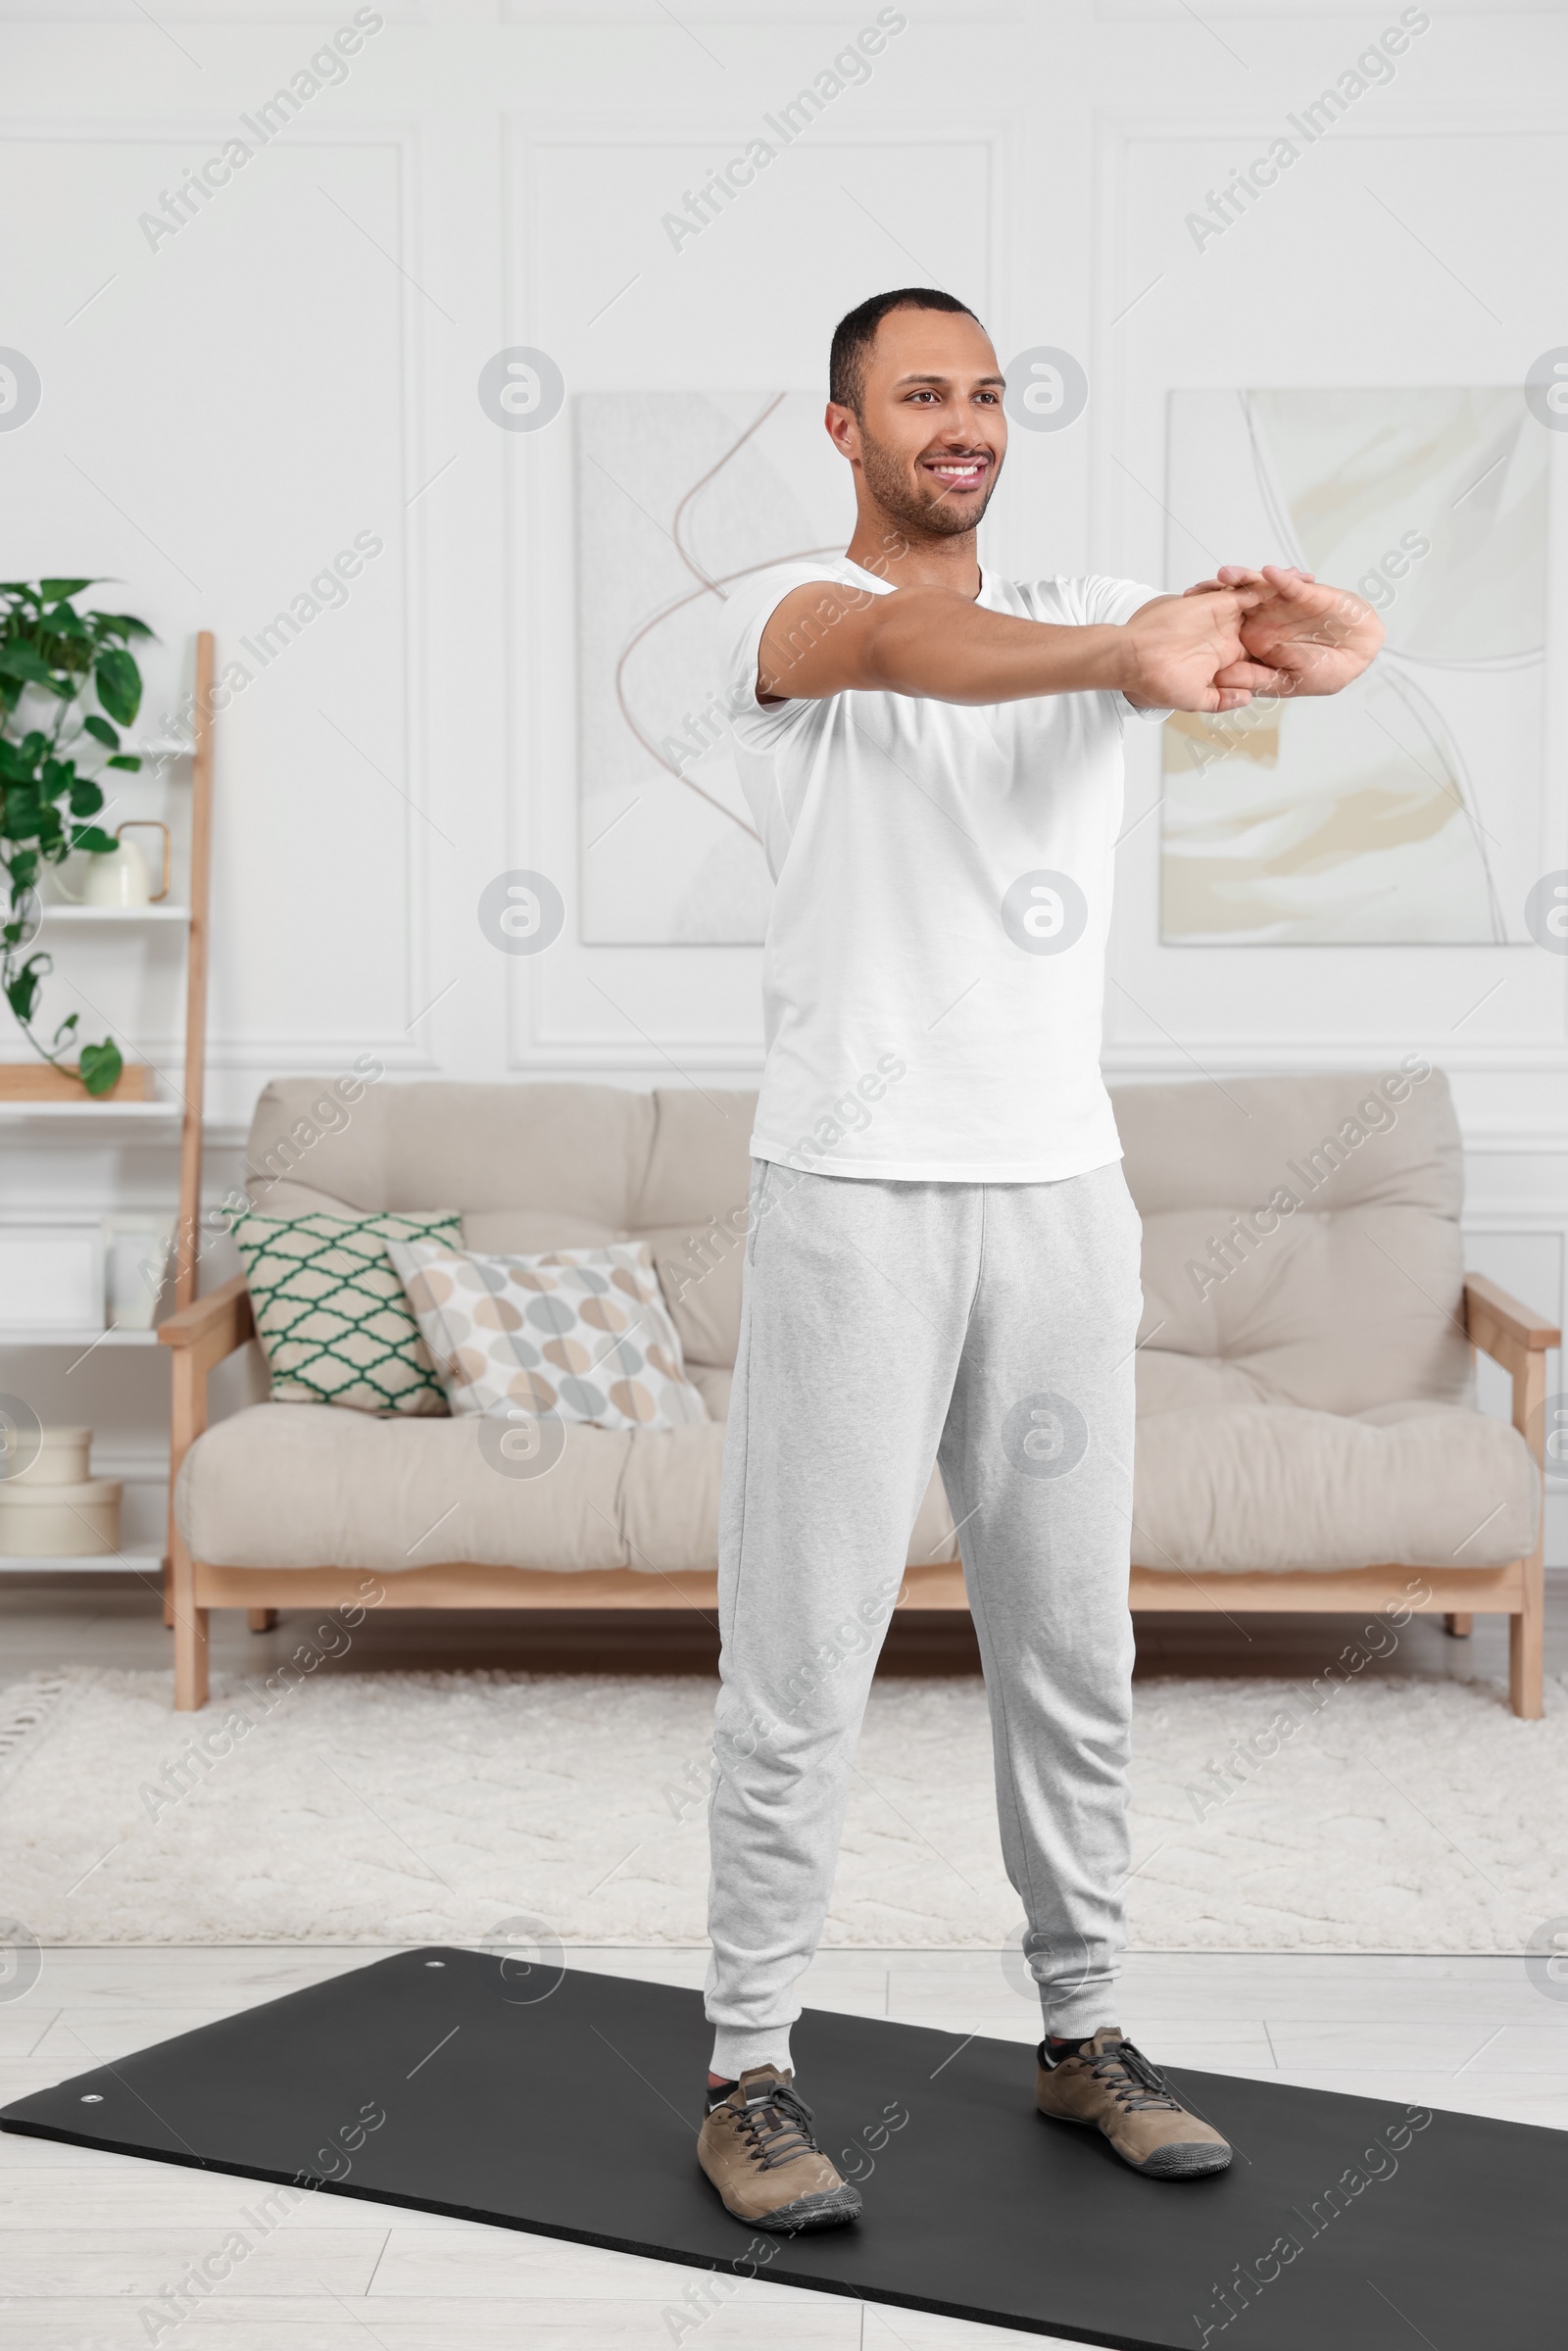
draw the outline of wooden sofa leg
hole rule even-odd
[[[176,1539],[172,1562],[172,1591],[176,1711],[198,1711],[206,1705],[209,1695],[209,1611],[195,1604],[193,1566],[182,1539]]]
[[[175,1711],[199,1711],[207,1705],[209,1694],[209,1650],[208,1610],[193,1608],[185,1611],[176,1604],[176,1620],[174,1629]]]
[[[1509,1666],[1510,1701],[1515,1714],[1526,1720],[1539,1720],[1544,1714],[1544,1580],[1543,1528],[1532,1555],[1523,1561],[1523,1591],[1520,1610],[1509,1617]]]
[[[248,1609],[247,1614],[249,1630],[257,1634],[269,1632],[276,1626],[278,1619],[278,1613],[275,1608],[266,1607]]]
[[[1516,1716],[1535,1721],[1544,1717],[1544,1547],[1545,1407],[1546,1347],[1558,1344],[1559,1332],[1545,1329],[1531,1334],[1528,1351],[1522,1347],[1515,1348],[1512,1363],[1513,1426],[1525,1437],[1543,1484],[1543,1494],[1534,1551],[1522,1561],[1522,1595],[1518,1613],[1509,1614],[1509,1699]]]
[[[1444,1622],[1446,1633],[1452,1637],[1460,1638],[1471,1637],[1473,1630],[1473,1614],[1466,1612],[1449,1612],[1445,1615]]]
[[[1535,1565],[1533,1592],[1528,1575],[1525,1606],[1520,1613],[1509,1615],[1509,1675],[1510,1702],[1514,1713],[1522,1719],[1539,1720],[1544,1716],[1544,1581],[1539,1560]]]

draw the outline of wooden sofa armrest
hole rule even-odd
[[[1536,1316],[1496,1285],[1482,1276],[1467,1276],[1464,1293],[1465,1322],[1469,1341],[1504,1368],[1512,1378],[1512,1425],[1524,1436],[1539,1468],[1544,1475],[1546,1352],[1560,1343],[1559,1329]],[[1534,1560],[1538,1576],[1542,1549],[1539,1536]]]
[[[158,1327],[158,1341],[173,1349],[197,1349],[205,1365],[214,1364],[243,1346],[255,1333],[254,1317],[245,1277],[240,1275],[177,1311]]]
[[[1514,1351],[1543,1352],[1560,1344],[1560,1330],[1537,1316],[1488,1278],[1470,1274],[1465,1281],[1464,1298],[1466,1328],[1469,1340],[1492,1357],[1511,1369]]]

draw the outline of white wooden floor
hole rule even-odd
[[[328,2196],[306,2196],[186,2321],[155,2334],[161,2292],[220,2245],[258,2192],[245,2182],[0,2133],[0,2336],[9,2351],[145,2351],[150,2342],[224,2351],[667,2351],[676,2343],[712,2351],[1000,2351],[1044,2339],[742,2280],[722,2308],[689,2328],[682,2293],[709,2285],[704,2273]],[[1568,2128],[1568,2007],[1535,1989],[1518,1959],[1143,1955],[1129,1962],[1122,2023],[1157,2059]],[[5,2101],[132,2049],[378,1957],[371,1949],[271,1948],[56,1949],[26,1996],[0,2003],[0,2097]],[[1038,2033],[1038,2013],[1008,1985],[993,1953],[853,1953],[824,1954],[809,1974],[805,1997],[817,2006],[1028,2041]],[[576,1949],[571,1963],[689,1984],[701,1983],[703,1953]],[[821,2105],[830,2085],[802,2084]]]
[[[705,2273],[326,2196],[305,2198],[185,2323],[155,2333],[161,2292],[219,2246],[257,2193],[248,2183],[0,2134],[0,2342],[6,2351],[1020,2351],[1045,2339],[748,2281],[694,2330],[682,2294],[710,2283]],[[1519,1959],[1249,1956],[1137,1955],[1128,1964],[1121,2024],[1158,2060],[1568,2128],[1568,2006],[1534,1989]],[[51,1950],[25,1997],[0,2001],[0,2102],[379,1955],[369,1948]],[[1009,1987],[995,1953],[826,1953],[805,1981],[805,1999],[817,2006],[1031,2041],[1039,2011]],[[128,1580],[0,1578],[0,1682],[60,1662],[166,1667],[169,1652],[156,1592]],[[514,1618],[402,1618],[370,1623],[344,1669],[600,1663],[580,1634],[551,1636]],[[1266,1618],[1234,1628],[1218,1620],[1140,1619],[1141,1669],[1244,1675],[1293,1671],[1322,1655],[1326,1620]],[[1506,1652],[1502,1621],[1478,1618],[1474,1641],[1447,1641],[1437,1622],[1417,1622],[1383,1671],[1500,1677]],[[576,1949],[571,1964],[699,1985],[704,1953]],[[232,1612],[214,1620],[219,1663],[256,1671],[293,1645],[289,1624],[256,1638]],[[1568,1669],[1568,1575],[1548,1576],[1547,1669]],[[710,1658],[684,1651],[676,1635],[645,1641],[634,1665],[710,1669]],[[802,2082],[805,2094],[826,2110],[830,2085]],[[912,1641],[907,1664],[933,1664]]]

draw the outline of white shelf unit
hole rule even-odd
[[[40,930],[45,931],[60,925],[74,927],[161,924],[183,925],[190,920],[190,908],[162,902],[136,906],[99,906],[61,902],[46,902],[41,908]]]
[[[157,1578],[162,1574],[163,1556],[160,1552],[138,1550],[87,1555],[31,1555],[0,1553],[0,1572],[126,1573]]]
[[[24,1347],[31,1348],[89,1348],[97,1347],[157,1346],[157,1330],[114,1326],[98,1330],[57,1331],[37,1328],[10,1330],[0,1327],[0,1352],[9,1347]]]
[[[165,927],[185,933],[185,1037],[181,1094],[175,1101],[0,1100],[0,1128],[55,1129],[78,1142],[92,1133],[115,1145],[179,1136],[179,1210],[174,1258],[174,1303],[182,1307],[195,1297],[203,1134],[213,754],[212,709],[215,646],[211,632],[201,631],[196,640],[194,741],[155,737],[126,742],[125,749],[147,759],[190,762],[189,904],[99,907],[59,900],[42,905],[40,933],[63,929],[88,933]],[[0,1554],[0,1572],[124,1572],[162,1577],[165,1553],[140,1547],[129,1551],[70,1556]],[[144,1348],[158,1346],[157,1330],[0,1330],[0,1355],[9,1349]]]
[[[60,1101],[0,1101],[0,1123],[16,1124],[30,1121],[51,1121],[79,1126],[97,1126],[116,1130],[141,1122],[156,1126],[178,1123],[182,1115],[181,1105],[176,1102],[135,1101],[102,1102]]]

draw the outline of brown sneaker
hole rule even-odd
[[[1049,2118],[1099,2128],[1124,2162],[1141,2173],[1157,2178],[1192,2178],[1225,2170],[1232,2161],[1232,2149],[1217,2131],[1186,2111],[1155,2067],[1113,2027],[1102,2028],[1085,2042],[1080,2052],[1051,2061],[1048,2043],[1040,2044],[1036,2087],[1036,2108]]]
[[[794,2089],[792,2073],[765,2064],[744,2072],[728,2095],[709,2108],[698,2142],[698,2161],[732,2215],[752,2227],[792,2231],[835,2226],[858,2219],[862,2208],[858,2191],[841,2177],[811,2136],[811,2113]]]

